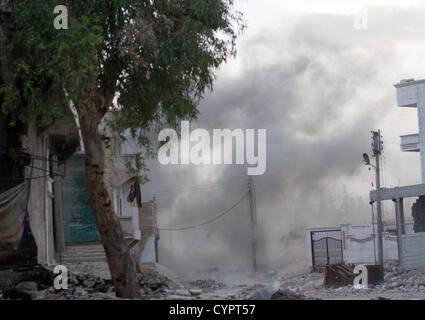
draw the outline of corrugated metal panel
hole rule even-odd
[[[406,235],[402,236],[402,252],[403,256],[402,261],[402,265],[404,268],[411,269],[425,267],[425,233],[417,233],[413,235]]]

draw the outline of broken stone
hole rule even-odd
[[[193,296],[200,296],[203,292],[203,290],[201,289],[189,289],[190,294]]]
[[[176,294],[176,290],[172,289],[165,289],[165,292],[163,293],[170,295],[175,295]]]
[[[188,291],[190,290],[184,289],[179,289],[177,290],[176,290],[175,294],[178,296],[184,296],[188,297],[192,296],[191,292]]]
[[[47,290],[41,290],[43,291],[39,291],[34,294],[33,297],[34,300],[45,300],[47,296],[48,293]]]
[[[22,282],[16,285],[15,288],[16,289],[26,291],[32,293],[30,292],[34,292],[38,291],[38,287],[37,283],[28,281],[24,282]]]
[[[1,270],[0,273],[0,290],[14,287],[18,284],[22,282],[35,282],[40,290],[44,290],[53,285],[54,275],[52,271],[45,268],[39,265],[29,266],[18,267],[13,269]]]
[[[74,296],[79,297],[87,296],[88,294],[88,292],[80,287],[76,288],[75,287],[73,294]]]
[[[306,300],[305,296],[302,295],[288,290],[284,290],[280,289],[272,295],[271,300],[285,300],[289,301],[300,300]]]
[[[96,285],[96,281],[93,279],[84,279],[82,285],[83,283],[83,286],[88,288],[92,288]]]
[[[187,301],[192,300],[192,297],[190,296],[173,295],[172,295],[165,297],[165,300],[174,300]]]
[[[204,279],[202,280],[197,280],[189,283],[189,285],[193,287],[202,289],[207,290],[215,290],[222,289],[226,287],[226,285],[215,280],[211,279]]]
[[[37,283],[29,281],[25,281],[27,282],[22,282],[16,285],[14,288],[10,289],[6,289],[4,292],[4,299],[19,300],[32,300],[36,298],[37,298],[38,288],[38,287]]]
[[[111,285],[109,285],[105,283],[100,283],[98,284],[93,288],[95,292],[108,293],[108,291]]]
[[[271,288],[265,287],[267,288],[262,288],[255,291],[248,299],[249,300],[261,301],[264,300],[271,300],[272,296],[273,296],[274,290]]]
[[[79,281],[78,281],[77,277],[76,277],[72,275],[70,276],[69,276],[68,280],[68,284],[72,286],[77,286],[79,285]]]
[[[13,288],[12,289],[8,289],[4,290],[3,295],[3,299],[8,300],[31,300],[34,298],[33,297],[32,293],[31,293],[21,290]]]

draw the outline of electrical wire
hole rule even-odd
[[[35,169],[44,172],[49,173],[50,176],[51,171],[48,169],[43,168],[35,166],[34,165],[34,160],[40,161],[51,162],[55,162],[60,163],[60,161],[56,161],[47,157],[43,157],[32,153],[26,152],[25,150],[21,150],[17,152],[11,152],[1,151],[0,149],[0,154],[3,154],[11,156],[11,155],[15,156],[19,154],[19,152],[25,153],[31,156],[32,158],[31,165],[29,166],[25,166],[31,168],[32,170]],[[52,176],[57,176],[62,177],[66,176],[64,174],[54,173],[53,172]],[[46,176],[40,176],[42,177],[38,177],[38,178],[42,178]],[[9,181],[13,181],[13,179],[9,179],[11,180],[6,180]],[[22,180],[20,179],[16,179],[15,181]],[[0,179],[0,181],[6,181],[1,179]]]
[[[205,222],[195,225],[185,227],[177,228],[158,228],[159,231],[168,231],[172,232],[179,231],[184,231],[201,227],[209,224],[214,222],[218,220],[226,215],[239,205],[248,195],[250,193],[245,193],[243,197],[230,208],[227,210],[221,213],[214,218]]]
[[[3,151],[0,150],[0,154],[9,155],[9,156],[13,155],[14,156],[19,155],[19,153],[21,153],[29,155],[33,158],[39,161],[51,162],[55,162],[60,163],[60,161],[53,160],[48,157],[41,156],[27,151],[24,149],[19,150],[15,151],[17,152]]]
[[[35,180],[49,177],[53,177],[50,175],[41,175],[43,176],[39,176],[24,178],[26,177],[19,178],[1,179],[0,178],[0,182],[13,182],[18,181],[31,180]],[[28,167],[31,168],[33,167]]]
[[[174,189],[155,192],[148,192],[146,193],[147,195],[158,196],[166,195],[171,194],[169,195],[188,192],[199,191],[204,191],[216,188],[220,188],[224,186],[239,184],[244,181],[245,181],[245,179],[241,179],[239,180],[231,181],[222,183],[208,184],[203,185],[193,186],[182,188],[178,188]]]

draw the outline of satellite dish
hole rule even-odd
[[[368,155],[369,154],[364,153],[363,156],[364,163],[367,165],[368,165],[372,164],[370,163],[370,159]]]

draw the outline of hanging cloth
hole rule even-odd
[[[25,224],[26,212],[29,194],[29,182],[26,181],[0,194],[0,249],[18,250],[20,244],[23,237]]]

